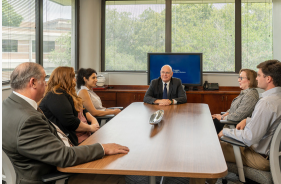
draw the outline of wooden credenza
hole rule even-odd
[[[198,91],[186,91],[187,97],[187,103],[205,103],[209,105],[210,110],[212,114],[223,112],[229,109],[231,104],[232,100],[240,94],[241,89],[238,87],[220,87],[220,89],[215,91],[206,91],[201,88],[198,89]],[[94,90],[100,97],[102,101],[104,107],[110,107],[119,106],[125,108],[133,102],[143,102],[144,95],[149,86],[148,85],[138,86],[130,86],[114,85],[112,89],[100,90]]]

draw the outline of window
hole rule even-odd
[[[77,39],[76,32],[78,28],[76,24],[77,16],[77,1],[73,0],[27,0],[23,1],[13,0],[2,0],[2,84],[9,81],[11,72],[13,71],[15,67],[24,62],[36,62],[43,65],[47,74],[51,73],[53,69],[59,66],[70,66],[76,68],[77,62],[77,49],[76,45]],[[41,45],[42,42],[42,51],[36,51],[37,45],[35,44]],[[43,29],[40,29],[40,24],[43,24]]]
[[[201,0],[199,3],[183,3],[183,1],[173,0],[172,9],[172,52],[203,52],[203,71],[231,72],[235,72],[235,59],[234,55],[235,51],[235,47],[234,43],[235,37],[235,6],[234,2],[222,3],[209,3]]]
[[[75,28],[75,5],[73,0],[43,0],[43,53],[44,51],[43,60],[43,65],[46,71],[47,75],[51,74],[54,68],[61,66],[70,66],[75,68]]]
[[[143,4],[140,4],[136,1],[106,1],[106,5],[105,9],[106,13],[105,20],[105,56],[104,71],[143,71],[147,70],[147,52],[165,52],[165,0],[155,0],[153,1],[147,1]]]
[[[28,44],[31,44],[31,40],[35,40],[35,1],[33,0],[20,1],[14,0],[2,0],[2,81],[7,81],[10,79],[10,75],[14,68],[19,64],[25,62],[35,62],[35,53],[32,53],[31,49]]]
[[[18,41],[16,40],[2,40],[2,52],[18,52]]]
[[[54,50],[55,50],[55,41],[43,41],[43,50],[44,54],[46,52],[50,52]],[[32,42],[32,52],[35,52],[36,48],[36,45],[34,39]]]
[[[208,0],[193,1],[181,0],[151,1],[132,1],[104,0],[104,13],[105,18],[103,28],[104,29],[102,39],[102,71],[147,71],[147,52],[203,52],[203,72],[226,72],[231,73],[238,72],[241,68],[251,68],[255,69],[257,64],[273,57],[272,34],[272,0],[242,0],[241,7],[241,14],[242,24],[237,26],[235,19],[240,17],[239,10],[235,8],[235,0]],[[241,30],[241,37],[234,35]],[[171,18],[165,16],[171,13]],[[172,9],[168,8],[166,13],[166,6]]]
[[[242,68],[248,68],[256,70],[256,67],[260,62],[274,58],[273,57],[273,51],[272,18],[272,1],[262,2],[254,2],[242,1]]]

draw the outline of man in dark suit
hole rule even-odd
[[[45,79],[46,75],[43,67],[35,63],[22,63],[11,73],[11,86],[13,91],[9,97],[2,102],[2,139],[2,149],[8,156],[13,164],[17,176],[16,183],[27,184],[27,183],[40,184],[42,183],[41,179],[42,175],[55,172],[57,166],[62,167],[72,166],[95,160],[100,159],[105,155],[124,153],[128,153],[129,149],[127,147],[112,143],[108,144],[101,144],[97,143],[92,145],[75,147],[66,147],[56,128],[40,111],[37,107],[37,104],[43,96],[46,84]],[[125,183],[124,177],[105,175],[101,179],[100,175],[87,175],[86,178],[92,179],[98,177],[99,181],[94,183],[104,183],[99,180],[115,180],[111,183]],[[72,178],[79,179],[79,175],[76,175]],[[73,180],[70,178],[69,183]],[[117,177],[114,179],[111,177]],[[85,178],[83,174],[83,179]],[[90,181],[85,182],[89,183]]]
[[[159,78],[152,80],[148,90],[147,91],[144,97],[144,102],[146,103],[164,105],[180,104],[185,103],[187,102],[186,93],[184,90],[180,79],[176,78],[172,78],[173,74],[172,68],[168,65],[164,65],[161,69]]]

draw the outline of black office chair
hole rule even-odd
[[[95,116],[95,117],[98,121],[99,123],[100,121],[100,127],[104,126],[107,122],[115,116],[116,115],[110,114],[112,115],[99,116]],[[107,109],[118,109],[123,110],[123,107],[111,107],[109,108]]]
[[[248,167],[243,165],[240,151],[239,146],[245,147],[247,146],[243,143],[234,139],[225,136],[221,137],[221,140],[228,143],[232,144],[236,151],[234,151],[236,162],[236,164],[232,163],[227,163],[228,169],[228,171],[239,175],[239,178],[241,182],[246,182],[245,177],[253,181],[260,183],[273,184],[273,183],[277,184],[281,184],[281,120],[278,126],[275,131],[271,141],[270,148],[269,159],[270,157],[270,171],[263,171]],[[224,179],[223,183],[228,183]]]
[[[16,174],[12,163],[6,153],[2,150],[2,180],[6,182],[6,184],[15,184],[16,182]],[[64,184],[65,182],[73,173],[66,173],[58,172],[57,170],[57,172],[49,174],[42,176],[42,180],[44,183],[55,184]]]

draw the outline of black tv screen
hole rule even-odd
[[[148,53],[148,84],[150,84],[151,80],[158,78],[160,75],[160,71],[162,66],[166,65],[170,65],[172,67],[173,71],[173,77],[180,78],[182,82],[183,85],[188,86],[202,86],[202,60],[203,58],[202,53]]]

